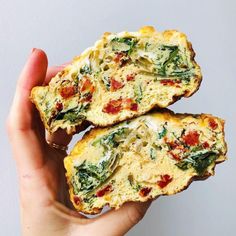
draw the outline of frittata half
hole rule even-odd
[[[65,158],[64,163],[67,171],[66,175],[69,186],[70,198],[75,208],[79,211],[90,214],[99,213],[106,204],[113,208],[118,208],[127,201],[138,201],[143,202],[149,199],[153,199],[161,195],[171,195],[179,192],[187,188],[190,183],[195,179],[204,179],[214,174],[214,169],[216,164],[224,161],[227,149],[224,137],[224,121],[219,118],[204,114],[199,115],[181,114],[175,114],[169,111],[162,112],[154,112],[119,124],[113,127],[107,128],[96,128],[91,130],[75,146],[68,157]]]
[[[162,32],[158,32],[151,26],[142,28],[137,32],[105,33],[101,39],[92,47],[83,52],[79,57],[75,58],[72,64],[68,66],[54,77],[51,81],[48,86],[41,86],[33,88],[31,95],[31,99],[35,104],[40,113],[45,126],[49,132],[55,132],[58,128],[66,129],[68,133],[72,133],[76,130],[76,126],[80,125],[86,121],[98,126],[108,126],[130,118],[139,116],[149,111],[154,107],[164,108],[173,103],[181,97],[188,97],[198,90],[202,77],[200,68],[196,63],[194,59],[194,52],[190,43],[184,34],[174,30],[170,30]]]

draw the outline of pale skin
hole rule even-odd
[[[54,149],[47,144],[46,139],[52,142],[62,145],[68,145],[71,139],[64,131],[60,131],[52,135],[45,134],[45,130],[36,109],[29,99],[30,92],[33,87],[38,85],[47,84],[54,75],[59,71],[63,69],[63,66],[59,66],[48,68],[48,63],[46,53],[39,49],[33,49],[19,77],[14,98],[7,122],[7,128],[14,158],[16,162],[19,181],[21,221],[22,236],[55,236],[59,236],[100,235],[104,236],[123,235],[142,219],[150,205],[150,202],[140,203],[126,203],[118,210],[112,210],[92,219],[89,219],[81,214],[74,211],[68,199],[68,195],[67,186],[65,182],[65,173],[63,165],[63,159],[66,155],[66,152]]]

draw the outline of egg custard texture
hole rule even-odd
[[[68,157],[65,158],[64,163],[67,171],[66,175],[69,186],[70,198],[75,208],[79,211],[90,214],[98,213],[106,204],[113,208],[118,208],[124,203],[130,201],[139,201],[143,202],[149,199],[153,199],[161,195],[171,195],[179,192],[187,188],[190,183],[195,179],[204,179],[214,174],[214,168],[216,164],[222,162],[226,159],[225,155],[227,150],[224,138],[224,121],[219,118],[204,114],[199,115],[177,114],[167,111],[160,113],[156,112],[141,116],[132,120],[121,123],[113,127],[107,128],[95,128],[88,132],[75,146]]]
[[[105,33],[101,39],[92,47],[83,52],[80,56],[74,59],[73,63],[57,74],[51,81],[48,86],[41,86],[33,88],[31,95],[31,99],[35,104],[40,113],[45,126],[49,132],[55,132],[58,128],[66,129],[68,133],[73,133],[76,127],[86,121],[98,126],[108,126],[130,118],[139,116],[149,111],[154,107],[164,108],[173,103],[181,97],[188,97],[198,90],[202,78],[200,68],[196,63],[194,59],[194,52],[191,46],[191,43],[187,41],[186,35],[177,31],[173,30],[158,32],[152,27],[143,27],[137,32],[123,32],[115,34]]]

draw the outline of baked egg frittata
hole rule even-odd
[[[152,27],[143,27],[137,32],[105,33],[101,39],[96,42],[94,46],[86,50],[62,71],[57,74],[50,82],[48,86],[40,86],[33,88],[31,95],[31,99],[35,104],[40,113],[45,126],[49,132],[54,132],[60,128],[67,130],[68,133],[74,133],[76,127],[86,121],[98,126],[108,126],[130,118],[140,116],[155,107],[165,108],[183,96],[188,97],[194,93],[199,87],[202,78],[200,68],[196,63],[194,59],[194,52],[191,46],[191,43],[187,41],[186,35],[177,31],[173,30],[158,32]]]
[[[64,159],[67,181],[69,185],[70,198],[75,208],[79,211],[90,214],[99,213],[106,204],[113,208],[118,208],[127,201],[139,201],[143,202],[149,199],[153,199],[161,195],[171,195],[179,192],[185,189],[195,179],[204,179],[209,176],[214,174],[214,168],[216,164],[224,161],[227,148],[224,139],[224,121],[219,118],[204,114],[198,115],[182,114],[175,114],[169,111],[165,111],[160,113],[154,112],[119,124],[109,128],[95,128],[88,132],[75,146],[69,155]]]

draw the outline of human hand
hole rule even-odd
[[[22,235],[24,236],[52,235],[68,235],[72,236],[85,235],[104,235],[123,235],[131,228],[140,221],[148,209],[150,202],[142,203],[126,203],[118,210],[111,210],[97,217],[90,219],[76,212],[68,207],[72,208],[69,199],[65,177],[65,171],[63,165],[63,159],[66,155],[65,151],[52,148],[46,141],[45,134],[45,130],[38,113],[29,98],[30,92],[33,87],[38,85],[47,84],[51,77],[55,75],[58,71],[62,70],[63,66],[48,68],[47,55],[41,50],[37,49],[33,49],[17,83],[16,92],[7,122],[7,127],[10,141],[12,146],[13,155],[16,162],[19,181]],[[46,138],[53,142],[62,145],[68,145],[72,138],[62,130]]]

